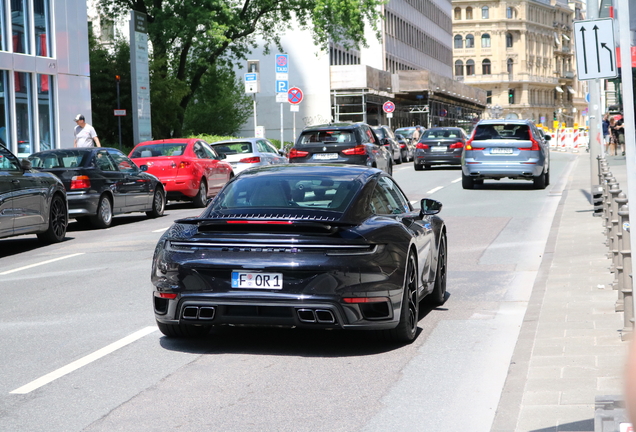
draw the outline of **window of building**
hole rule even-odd
[[[458,59],[455,63],[455,76],[459,77],[464,75],[464,66],[463,61],[459,60]]]
[[[3,18],[7,15],[5,15],[5,9],[4,2],[0,2],[0,50],[3,51],[7,51],[8,49],[6,45],[6,40],[5,36],[6,30],[5,19]]]
[[[466,19],[468,20],[472,20],[473,18],[473,11],[472,7],[467,7],[466,10]]]
[[[39,151],[55,148],[54,117],[54,105],[52,100],[53,76],[47,75],[37,74],[38,90],[38,120],[39,140],[40,146]]]
[[[50,0],[34,0],[34,15],[35,37],[35,41],[36,45],[35,54],[39,56],[48,57],[52,57],[51,46],[51,33],[52,35],[50,20]]]
[[[30,54],[29,39],[27,36],[26,31],[29,27],[28,14],[28,7],[27,0],[13,0],[9,3],[11,4],[12,28],[12,34],[13,52],[19,53]]]
[[[513,36],[511,33],[507,33],[506,36],[506,47],[509,47],[507,48],[513,47]]]
[[[458,49],[462,49],[463,47],[463,40],[461,35],[455,35],[454,38],[454,48]]]
[[[487,90],[486,93],[487,98],[486,103],[488,104],[492,104],[492,92],[491,90]]]
[[[461,20],[461,8],[457,7],[454,10],[454,19],[457,20]]]
[[[508,74],[513,74],[513,66],[514,62],[513,59],[509,58],[507,61],[507,70]]]
[[[506,12],[506,16],[509,20],[510,19],[516,18],[516,12],[515,8],[511,7],[507,7]]]
[[[109,44],[114,43],[115,39],[115,26],[114,21],[109,19],[101,18],[100,21],[100,40],[104,43]]]
[[[491,73],[491,61],[488,59],[484,59],[482,62],[482,74],[485,75],[490,75]]]
[[[465,47],[468,48],[474,48],[474,36],[471,34],[470,34],[466,36],[465,41]]]
[[[32,122],[33,118],[32,91],[32,74],[24,72],[14,72],[15,104],[16,125],[18,154],[26,153],[29,154],[34,152],[33,141],[33,126]]]
[[[469,76],[474,76],[475,74],[475,64],[474,60],[471,59],[466,62],[466,75]]]
[[[489,34],[483,34],[481,37],[481,47],[484,48],[490,48],[491,46],[491,39]]]
[[[483,6],[485,7],[482,7],[482,19],[488,19],[489,17],[489,8],[487,6]]]
[[[9,104],[9,99],[6,91],[9,87],[9,72],[5,70],[0,70],[0,143],[15,152],[16,150],[11,144],[10,124],[11,124],[9,115],[11,111]]]

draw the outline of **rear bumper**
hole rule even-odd
[[[420,154],[415,154],[414,161],[417,165],[432,164],[444,164],[461,165],[461,153],[453,154]]]
[[[536,163],[500,163],[496,164],[492,163],[472,163],[468,162],[462,165],[462,171],[464,175],[476,178],[491,178],[532,179],[532,177],[539,176],[543,171],[543,165]]]
[[[199,188],[199,180],[191,177],[182,177],[184,178],[170,179],[161,179],[161,182],[164,186],[168,199],[189,198],[193,198],[198,194]]]
[[[71,192],[67,192],[68,208],[68,212],[69,216],[88,216],[97,214],[97,208],[100,195],[96,193],[82,192]]]

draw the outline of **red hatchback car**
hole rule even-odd
[[[129,156],[141,169],[158,177],[164,186],[168,200],[192,201],[195,206],[202,207],[206,206],[207,199],[217,194],[222,187],[234,176],[231,165],[223,160],[205,141],[195,138],[190,139],[169,139],[143,142],[134,147]]]

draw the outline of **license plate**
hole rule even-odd
[[[513,153],[513,149],[511,148],[492,148],[491,150],[491,154],[511,154]]]
[[[441,146],[433,146],[432,148],[431,146],[431,151],[439,152],[443,152],[447,151],[447,147]]]
[[[318,154],[314,154],[314,159],[323,160],[329,160],[338,159],[338,153],[320,153]]]
[[[283,288],[283,278],[281,273],[271,273],[251,272],[233,271],[231,275],[231,284],[232,288],[257,289],[272,289],[279,290]]]

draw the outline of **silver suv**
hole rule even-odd
[[[462,175],[462,185],[464,189],[473,189],[476,184],[483,184],[484,179],[499,180],[503,178],[531,180],[537,189],[544,189],[549,183],[549,144],[550,136],[546,135],[529,120],[482,120],[476,126],[467,142],[461,157]]]

